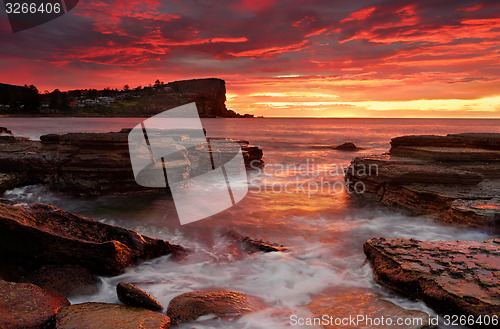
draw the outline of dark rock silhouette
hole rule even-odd
[[[359,149],[354,143],[348,142],[346,143],[344,143],[335,147],[334,148],[334,149],[342,151],[358,151]]]
[[[225,105],[226,97],[226,89],[224,80],[215,78],[208,78],[206,79],[196,79],[171,82],[166,84],[166,88],[170,88],[172,92],[181,95],[181,97],[185,99],[185,104],[194,101],[196,103],[200,117],[225,117],[230,116]]]
[[[117,284],[116,289],[119,300],[126,305],[130,306],[139,307],[154,311],[160,311],[164,308],[159,302],[147,293],[142,290],[136,286],[130,283],[126,282],[121,282]]]
[[[10,130],[5,127],[0,127],[0,135],[12,135],[12,134],[11,130]]]

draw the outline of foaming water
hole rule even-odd
[[[45,202],[107,223],[132,229],[140,233],[182,245],[192,250],[186,258],[175,262],[168,256],[144,262],[115,277],[102,277],[99,292],[93,295],[71,298],[73,303],[89,301],[117,302],[115,287],[119,281],[132,282],[150,293],[165,306],[177,295],[196,290],[217,288],[234,290],[260,297],[269,304],[269,308],[231,321],[211,319],[177,326],[180,328],[302,328],[290,324],[289,315],[308,316],[323,314],[359,314],[365,312],[388,316],[396,313],[393,304],[409,310],[420,310],[434,315],[423,303],[400,296],[376,283],[362,250],[363,242],[372,237],[394,237],[427,240],[468,240],[481,241],[494,236],[481,230],[440,223],[426,216],[410,217],[382,208],[358,205],[345,190],[320,189],[321,186],[343,186],[343,174],[333,169],[346,167],[353,156],[387,151],[390,138],[398,135],[482,131],[494,131],[498,126],[495,120],[459,120],[448,123],[444,120],[319,120],[267,119],[225,120],[203,120],[209,136],[239,137],[263,147],[267,167],[249,173],[249,194],[237,205],[210,218],[183,226],[179,224],[172,198],[162,191],[155,195],[133,196],[109,196],[86,200],[76,199],[35,185],[7,191],[4,196],[22,202]],[[245,253],[238,243],[224,235],[230,229],[243,235],[284,245],[288,251],[281,253]],[[75,119],[73,126],[66,127],[67,131],[100,131],[117,130],[138,121],[134,119],[83,119]],[[365,149],[357,153],[344,153],[329,149],[316,149],[315,145],[336,145],[345,142],[354,142]],[[23,123],[23,129],[1,122],[15,132],[28,131],[35,138],[49,129],[37,130],[36,124]],[[58,133],[62,124],[54,119]],[[98,125],[88,125],[94,120],[100,120]]]

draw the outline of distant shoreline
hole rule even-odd
[[[29,114],[24,115],[14,114],[0,114],[0,118],[148,118],[152,115],[119,115],[115,116],[105,115],[61,115],[53,114],[47,115],[39,114],[27,115]],[[265,117],[201,117],[201,119],[248,119],[263,118]]]
[[[260,116],[254,117],[201,117],[201,119],[303,119],[337,119],[360,120],[365,119],[388,120],[459,120],[500,120],[500,118],[425,118],[407,118],[403,117],[393,118],[367,117],[292,117],[266,116],[268,117]],[[148,118],[152,115],[119,115],[115,116],[105,115],[78,115],[40,114],[27,114],[23,115],[19,114],[0,114],[0,118],[75,118]]]

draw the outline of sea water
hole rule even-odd
[[[420,301],[406,298],[376,283],[362,248],[364,241],[374,237],[414,238],[421,240],[470,240],[481,241],[493,237],[490,233],[477,229],[441,223],[428,216],[411,217],[376,205],[359,202],[343,189],[343,171],[354,156],[387,152],[391,138],[404,135],[474,132],[499,132],[500,120],[446,119],[309,119],[257,118],[253,119],[202,119],[208,137],[229,137],[247,140],[263,149],[265,166],[249,171],[249,194],[235,206],[209,218],[183,226],[179,224],[172,199],[166,192],[153,196],[107,196],[84,200],[49,191],[44,186],[29,186],[7,191],[4,197],[24,202],[45,202],[109,224],[125,227],[146,235],[182,245],[191,251],[186,258],[176,261],[167,256],[148,261],[128,269],[120,276],[102,277],[98,293],[90,296],[73,297],[70,302],[118,302],[114,286],[121,281],[128,281],[147,291],[166,307],[172,298],[186,292],[207,289],[229,289],[260,297],[270,305],[268,309],[230,321],[215,319],[180,325],[179,328],[309,328],[316,327],[294,325],[291,316],[299,317],[377,315],[394,316],[394,309],[387,301],[409,310],[420,310],[434,316],[434,312]],[[116,131],[137,125],[144,118],[0,118],[0,125],[11,129],[14,134],[36,139],[47,133]],[[284,245],[288,251],[280,253],[243,253],[236,242],[224,235],[230,230],[252,238]],[[323,147],[351,141],[363,150],[356,152],[343,152]],[[348,326],[323,326],[327,328],[352,328]]]

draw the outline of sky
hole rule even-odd
[[[33,84],[41,90],[88,88],[122,88],[126,83],[132,87],[148,85],[158,79],[166,82],[186,79],[216,77],[226,80],[227,107],[238,112],[265,116],[318,117],[387,117],[500,118],[500,1],[426,0],[415,1],[395,0],[340,1],[330,0],[295,0],[291,1],[261,0],[216,1],[196,0],[162,1],[156,0],[82,1],[64,16],[30,29],[13,34],[4,8],[0,8],[0,82],[20,85]]]

